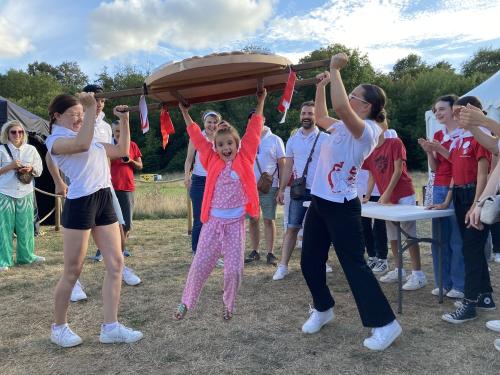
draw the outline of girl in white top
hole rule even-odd
[[[365,84],[356,87],[351,94],[347,95],[339,72],[348,62],[347,54],[341,53],[332,57],[330,65],[330,73],[326,72],[317,77],[319,81],[316,92],[316,121],[319,126],[330,130],[331,136],[321,144],[320,155],[311,191],[312,199],[304,226],[304,235],[301,260],[302,271],[312,295],[314,305],[310,317],[302,327],[303,333],[314,333],[319,331],[323,325],[333,320],[334,316],[333,309],[335,302],[326,283],[325,265],[332,242],[355,299],[363,325],[372,328],[372,336],[364,340],[364,345],[371,350],[384,350],[399,336],[402,331],[389,304],[373,274],[364,259],[364,245],[361,221],[361,204],[357,195],[356,182],[357,173],[363,162],[376,146],[381,129],[374,120],[380,120],[386,100],[385,93],[377,86]],[[328,115],[325,97],[325,87],[331,81],[331,96],[334,109],[341,121],[337,122]]]
[[[121,137],[117,145],[97,142],[93,139],[96,114],[96,101],[93,93],[80,93],[78,99],[69,95],[60,95],[54,98],[49,106],[50,124],[54,125],[46,144],[54,162],[71,181],[63,211],[62,220],[64,229],[63,234],[64,272],[56,287],[54,298],[55,308],[55,322],[52,326],[51,342],[64,347],[72,347],[82,343],[81,338],[72,331],[67,324],[67,312],[72,289],[81,272],[91,230],[93,229],[94,239],[102,253],[106,267],[106,271],[102,290],[104,317],[104,321],[101,327],[100,343],[136,342],[143,337],[142,332],[134,331],[118,323],[117,314],[120,296],[123,261],[120,245],[120,234],[116,216],[113,209],[110,189],[111,183],[108,158],[118,158],[128,155],[130,140],[130,133],[128,123],[128,114],[126,106],[117,106],[114,111],[115,115],[120,118]]]
[[[34,177],[39,177],[43,170],[41,159],[35,147],[26,143],[28,139],[27,133],[22,124],[16,120],[10,120],[2,126],[0,138],[0,258],[0,271],[6,271],[14,264],[13,257],[13,238],[14,230],[17,236],[16,264],[26,264],[44,262],[45,258],[34,255],[35,242],[34,237],[33,212],[33,182],[24,183],[17,177],[17,173],[27,173]]]

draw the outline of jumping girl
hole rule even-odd
[[[253,166],[256,156],[263,124],[263,110],[266,93],[265,89],[257,93],[258,101],[255,113],[250,120],[245,134],[241,140],[236,129],[225,122],[219,124],[212,144],[202,133],[198,125],[192,121],[187,108],[180,104],[180,108],[187,126],[187,130],[191,140],[200,157],[201,164],[207,171],[206,185],[204,190],[201,214],[202,227],[196,253],[190,268],[181,302],[174,316],[178,320],[183,319],[188,310],[194,309],[202,288],[214,267],[219,255],[224,256],[224,274],[223,319],[228,321],[232,317],[236,294],[241,282],[244,260],[245,230],[245,212],[252,217],[258,217],[260,208]]]

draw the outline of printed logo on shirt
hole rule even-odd
[[[389,164],[388,162],[388,158],[385,156],[384,155],[380,155],[374,159],[375,166],[378,172],[383,173],[381,174],[385,173],[387,169]]]
[[[334,164],[331,170],[328,175],[328,183],[333,193],[338,193],[343,192],[354,186],[356,182],[357,169],[354,165],[347,173],[343,171],[344,161]]]
[[[239,176],[238,175],[235,171],[231,171],[230,176],[233,180],[239,180]]]

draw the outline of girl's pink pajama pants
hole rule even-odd
[[[236,295],[242,280],[244,259],[245,231],[245,217],[233,219],[226,219],[210,216],[209,220],[203,226],[201,231],[196,253],[190,268],[182,298],[182,302],[186,305],[189,310],[194,309],[204,284],[215,266],[218,258],[222,255],[224,259],[224,285],[223,302],[229,311],[233,311]]]

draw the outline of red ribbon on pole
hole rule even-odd
[[[163,149],[165,149],[169,139],[169,135],[175,133],[175,131],[170,115],[168,111],[168,107],[165,105],[163,105],[162,108],[160,115],[160,128],[162,136],[162,143]]]
[[[290,71],[289,76],[282,96],[280,99],[278,106],[278,111],[282,113],[286,112],[290,106],[292,99],[295,84],[297,77],[295,71],[291,70]]]

